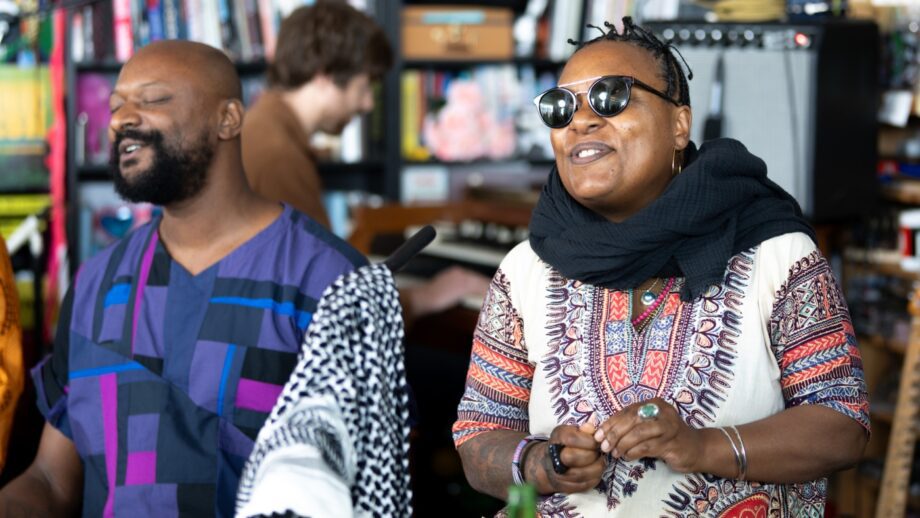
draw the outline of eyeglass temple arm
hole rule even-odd
[[[681,103],[662,92],[649,85],[648,85],[637,79],[633,78],[633,84],[663,99],[668,101],[676,106],[681,106]]]

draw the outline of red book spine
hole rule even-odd
[[[121,62],[125,62],[132,56],[134,47],[131,14],[130,0],[113,0],[113,7],[114,37],[115,41],[116,59]]]

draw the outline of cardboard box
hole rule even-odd
[[[405,59],[493,59],[498,60],[511,59],[513,55],[512,21],[513,15],[511,8],[456,6],[413,6],[404,7],[402,18],[402,52]]]

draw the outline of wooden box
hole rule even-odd
[[[439,6],[413,5],[404,7],[402,18],[402,52],[405,59],[430,59],[434,60],[451,59],[491,59],[498,60],[511,59],[513,55],[513,45],[512,28],[513,14],[510,8],[478,6]]]

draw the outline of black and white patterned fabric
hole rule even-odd
[[[408,465],[408,397],[404,366],[403,321],[392,274],[385,265],[368,265],[343,276],[326,290],[309,327],[296,368],[261,431],[243,471],[237,496],[237,516],[382,516],[407,517],[411,515],[411,494]]]

